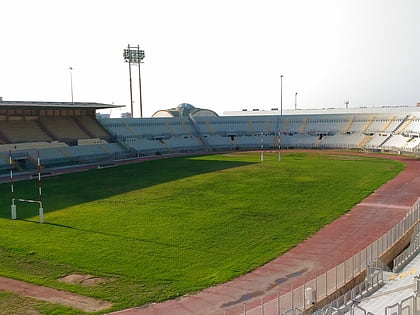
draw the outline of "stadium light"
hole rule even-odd
[[[71,100],[72,104],[74,102],[73,95],[73,85],[72,72],[73,68],[71,67],[69,67],[70,73],[70,77],[71,93]]]
[[[138,44],[137,47],[131,47],[128,44],[128,48],[123,50],[125,51],[123,53],[124,61],[128,63],[129,67],[129,72],[130,94],[131,114],[132,118],[134,116],[133,107],[132,84],[131,69],[131,65],[133,64],[138,65],[139,75],[139,87],[140,107],[140,115],[141,119],[143,117],[142,102],[141,76],[140,66],[143,61],[141,61],[145,58],[145,54],[144,50],[140,50],[140,48]]]
[[[298,93],[296,91],[295,96],[295,102],[294,105],[296,111],[297,109],[297,97]]]
[[[348,108],[349,102],[347,99],[344,103],[346,107],[347,110]]]
[[[281,80],[281,117],[282,115],[282,102],[283,104],[282,100],[283,88],[283,75],[280,76]]]

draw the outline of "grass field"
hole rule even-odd
[[[43,180],[45,224],[38,224],[37,205],[18,203],[18,220],[10,220],[9,184],[0,185],[0,275],[14,278],[102,299],[114,303],[113,310],[164,300],[227,281],[261,265],[293,247],[339,216],[403,169],[403,164],[391,160],[352,156],[294,152],[282,155],[282,160],[278,163],[276,154],[265,154],[264,163],[259,163],[259,153],[239,153],[220,155],[172,158],[53,177]],[[68,284],[56,280],[70,273],[90,274],[106,279],[103,283],[90,287]],[[15,183],[17,198],[36,198],[36,181]],[[74,310],[60,308],[54,314],[75,314]],[[2,294],[0,298],[0,309],[4,304],[8,295]],[[44,307],[50,314],[53,306]]]

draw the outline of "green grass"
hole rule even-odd
[[[13,315],[17,314],[22,315],[28,314],[29,315],[39,314],[46,315],[56,315],[60,314],[75,315],[80,314],[80,312],[74,309],[63,306],[29,298],[6,292],[0,291],[0,315]]]
[[[264,162],[260,164],[258,153],[237,153],[233,154],[174,158],[47,178],[43,182],[45,216],[46,224],[38,224],[37,205],[19,203],[17,209],[19,220],[10,220],[9,184],[0,185],[0,275],[7,276],[114,302],[113,310],[164,300],[230,280],[263,264],[290,249],[342,214],[404,168],[403,164],[391,160],[360,157],[302,153],[283,154],[279,164],[276,154],[266,154]],[[109,280],[95,287],[86,287],[58,282],[59,277],[74,272],[92,274]],[[36,181],[15,183],[17,198],[36,198]]]

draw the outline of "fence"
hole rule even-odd
[[[413,232],[412,237],[410,244],[401,254],[394,258],[393,263],[393,272],[398,272],[419,253],[420,249],[420,224],[417,224]]]
[[[352,289],[347,292],[331,303],[327,305],[321,309],[313,313],[315,315],[323,315],[330,314],[331,310],[333,314],[345,314],[353,309],[354,309],[354,301],[359,301],[365,297],[370,295],[382,286],[384,282],[383,277],[383,270],[376,268],[373,266],[368,266],[368,274],[365,280],[361,283],[357,285]]]
[[[244,303],[241,315],[281,315],[303,314],[303,311],[311,308],[314,304],[326,298],[348,283],[367,269],[367,266],[373,263],[391,247],[420,220],[420,197],[401,221],[385,234],[367,247],[346,260],[340,263],[333,268],[300,286],[285,294],[280,296],[274,297],[273,296],[262,298],[260,302],[255,303]],[[229,315],[238,314],[227,310],[219,314]]]
[[[403,300],[399,303],[398,303],[385,307],[385,315],[414,315],[419,314],[420,310],[420,297],[419,292],[415,293],[411,296]]]

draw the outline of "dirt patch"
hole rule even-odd
[[[79,309],[85,312],[96,312],[110,308],[112,304],[108,302],[95,299],[55,289],[31,284],[24,282],[4,277],[0,277],[0,290],[1,290],[40,300],[64,305]]]
[[[330,159],[339,160],[362,160],[363,158],[358,156],[342,155],[328,155],[329,160]]]
[[[93,276],[88,274],[70,274],[58,279],[59,281],[71,284],[73,284],[85,286],[94,286],[98,284],[110,281],[112,279],[106,279],[98,277]]]

